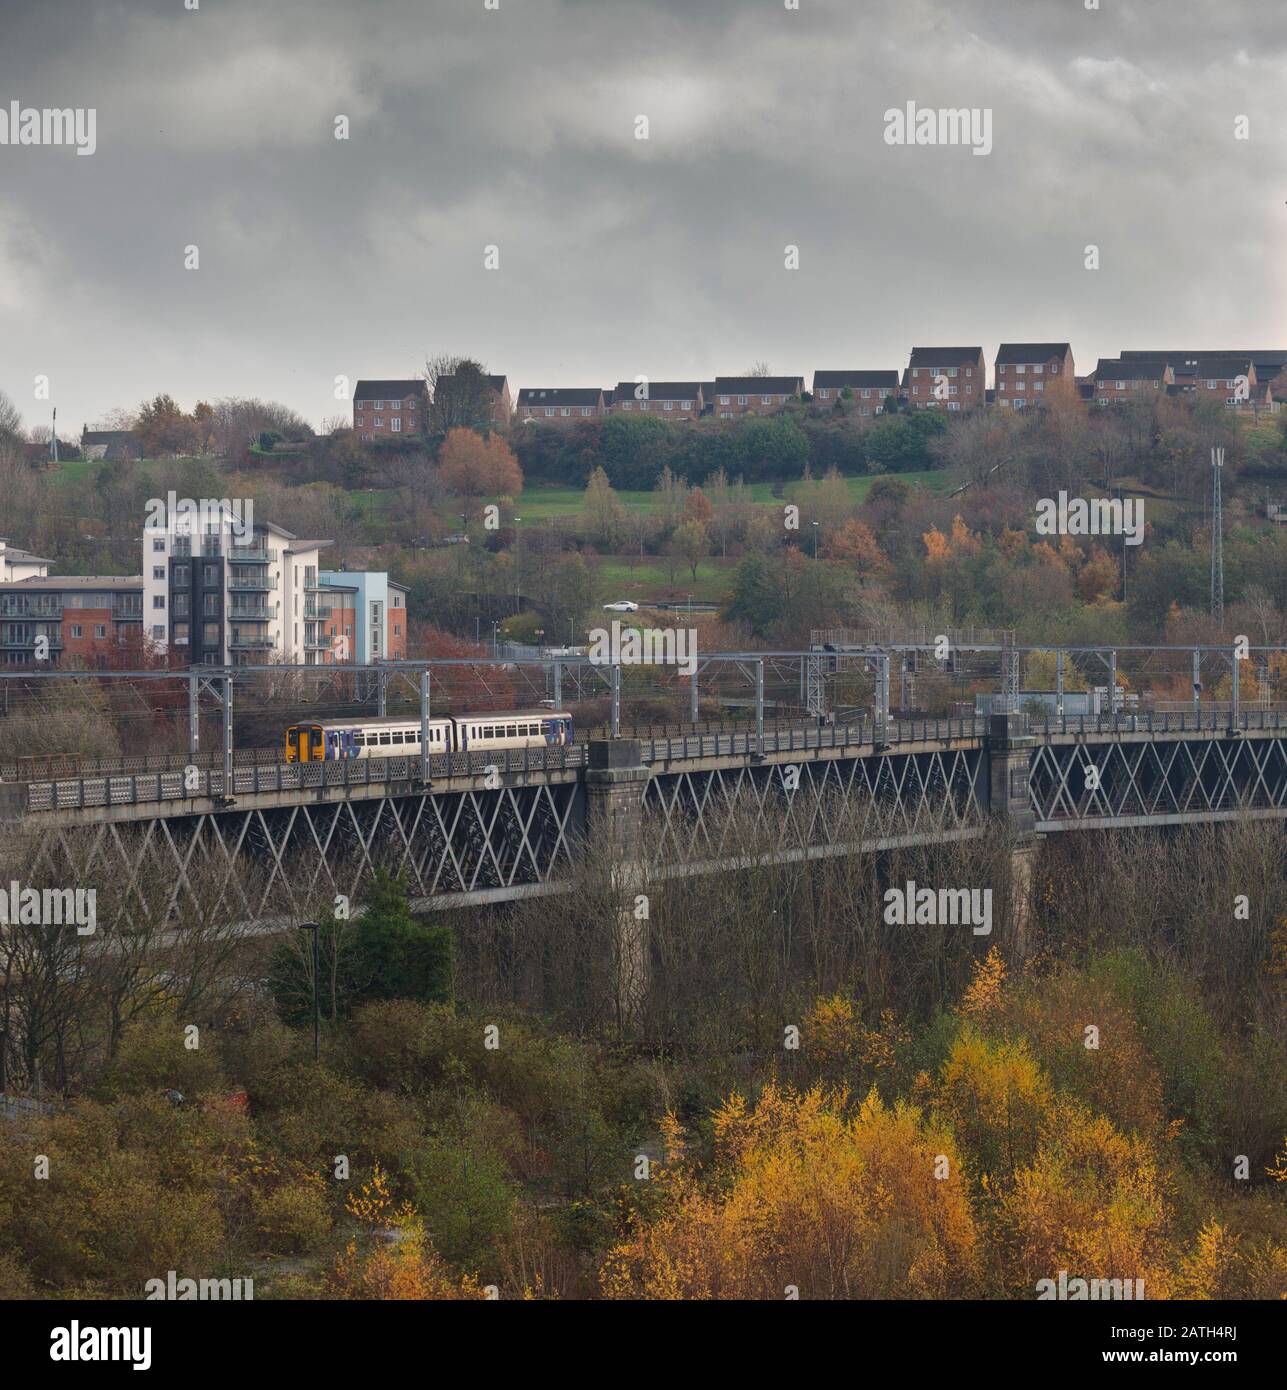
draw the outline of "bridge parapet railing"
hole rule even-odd
[[[1192,733],[1225,733],[1235,729],[1242,733],[1287,731],[1287,713],[1273,710],[1243,710],[1234,718],[1228,710],[1202,709],[1195,711],[1125,713],[1052,717],[1025,715],[1028,730],[1037,737],[1048,739],[1055,735],[1085,736],[1094,734],[1135,733],[1161,735]]]
[[[309,790],[324,787],[354,787],[418,781],[422,770],[419,756],[325,762],[234,766],[230,787],[225,784],[223,769],[198,769],[192,779],[181,770],[28,783],[28,811],[63,810]],[[482,775],[492,766],[503,775],[540,773],[582,767],[589,757],[584,746],[546,747],[432,755],[429,761],[430,781]]]

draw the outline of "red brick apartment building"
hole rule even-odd
[[[398,380],[359,380],[354,397],[354,428],[359,438],[365,442],[421,432],[427,425],[429,400],[427,386],[423,379]]]
[[[701,382],[648,382],[644,384],[623,381],[618,383],[612,392],[605,395],[605,412],[612,414],[652,414],[671,421],[697,419],[702,413],[706,403]]]
[[[802,376],[728,377],[717,376],[712,386],[711,402],[714,416],[725,419],[764,414],[779,409],[792,399],[804,394],[804,380]]]
[[[518,415],[521,422],[572,423],[576,419],[599,418],[605,413],[603,388],[520,388],[518,400]]]
[[[1022,344],[1004,343],[999,346],[995,360],[994,401],[999,408],[1019,411],[1035,408],[1047,400],[1076,401],[1078,394],[1073,355],[1069,343]]]
[[[883,412],[885,399],[898,395],[899,375],[897,370],[815,370],[813,377],[813,396],[816,403],[833,406],[841,400],[847,390],[856,413],[861,416],[879,415]]]
[[[1164,360],[1129,360],[1120,359],[1099,359],[1093,377],[1094,388],[1093,399],[1097,405],[1107,405],[1117,401],[1127,400],[1150,391],[1161,391],[1175,384],[1175,375],[1170,365]]]
[[[904,394],[912,408],[944,407],[952,412],[983,406],[986,402],[986,363],[981,347],[914,347],[903,380]],[[946,395],[941,397],[934,394],[939,377],[945,378]]]
[[[93,576],[55,576],[17,580],[0,587],[0,665],[23,666],[34,663],[38,637],[48,639],[48,664],[105,669],[124,656],[136,661],[142,656],[143,577]]]

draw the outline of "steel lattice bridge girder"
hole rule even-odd
[[[1034,748],[1029,771],[1029,792],[1039,831],[1186,824],[1246,817],[1279,817],[1287,815],[1287,737],[1277,734],[1271,737],[1191,738],[1049,741]]]

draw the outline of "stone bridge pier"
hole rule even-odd
[[[1011,853],[1010,908],[1016,953],[1021,960],[1026,954],[1028,929],[1033,909],[1033,874],[1037,852],[1042,836],[1037,833],[1029,786],[1029,769],[1035,738],[1025,731],[1023,717],[1017,713],[990,715],[986,741],[989,807],[991,815],[1009,829],[1014,838]]]
[[[612,874],[613,895],[618,904],[613,940],[613,954],[618,1022],[624,1030],[638,1027],[651,983],[651,942],[642,858],[644,789],[652,773],[642,760],[642,747],[638,739],[591,740],[584,776],[586,844],[601,853],[604,871]]]

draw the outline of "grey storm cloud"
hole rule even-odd
[[[0,106],[94,108],[98,148],[90,159],[64,148],[0,146],[0,384],[33,421],[32,378],[49,375],[62,422],[89,420],[163,390],[184,401],[248,393],[283,400],[315,421],[339,412],[333,378],[411,374],[434,352],[470,352],[519,385],[611,385],[621,377],[705,378],[766,359],[776,371],[901,366],[913,342],[1071,339],[1081,370],[1126,346],[1285,344],[1283,247],[1287,218],[1287,7],[1274,0],[1101,0],[1009,0],[704,0],[462,0],[199,0],[0,0]],[[916,105],[992,110],[992,152],[886,144],[884,112]],[[1100,246],[1101,270],[1083,269],[1086,244]],[[485,246],[499,246],[500,270],[484,269]],[[200,270],[183,269],[187,245],[199,246]],[[786,246],[799,246],[799,270],[784,269]],[[350,139],[334,139],[335,117],[348,117]],[[1234,140],[1237,117],[1249,119],[1250,140]]]

